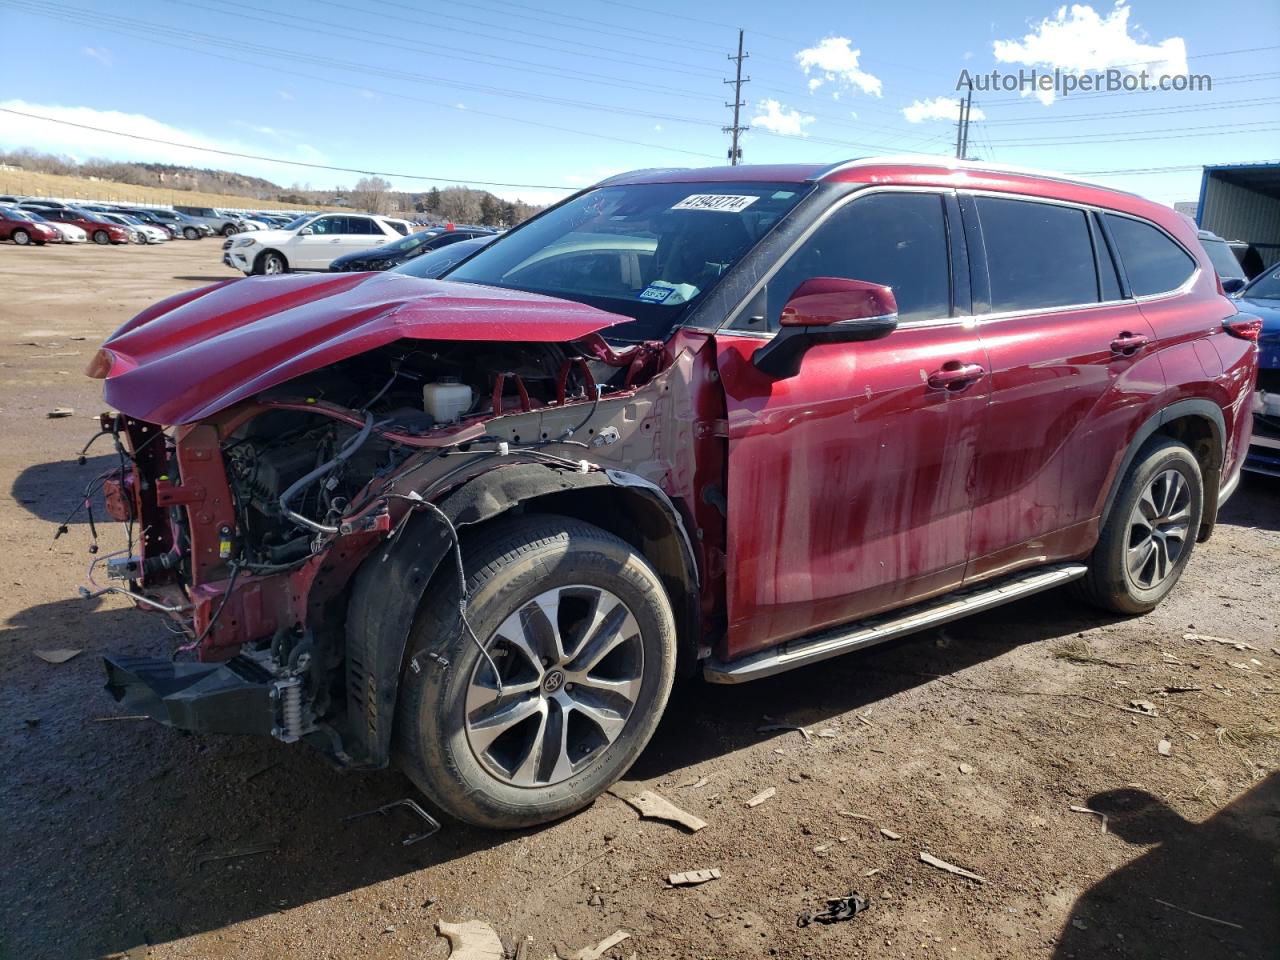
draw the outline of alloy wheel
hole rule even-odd
[[[28,245],[30,242],[30,237],[24,230],[18,230],[13,233],[12,238],[17,245]]]
[[[284,264],[280,257],[273,255],[267,255],[264,261],[263,268],[264,275],[275,275],[284,273]]]
[[[600,757],[623,731],[640,695],[644,668],[641,632],[634,614],[618,596],[603,588],[572,584],[543,592],[508,616],[484,645],[489,658],[479,658],[466,690],[465,733],[472,752],[490,774],[505,783],[524,788],[544,787],[567,780]],[[501,679],[500,688],[491,661]]]
[[[1147,485],[1131,512],[1126,557],[1126,566],[1133,583],[1141,589],[1155,589],[1171,576],[1188,545],[1191,498],[1190,487],[1180,471],[1167,469],[1155,475]]]

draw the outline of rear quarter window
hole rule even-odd
[[[1155,226],[1136,219],[1106,213],[1105,219],[1110,233],[1114,240],[1132,292],[1137,296],[1146,296],[1169,292],[1181,287],[1196,269],[1196,262],[1185,250]]]

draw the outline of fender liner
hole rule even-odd
[[[1202,542],[1210,535],[1216,522],[1218,494],[1221,483],[1221,468],[1225,461],[1226,439],[1225,419],[1220,407],[1212,401],[1201,398],[1190,398],[1177,401],[1163,408],[1149,418],[1139,427],[1129,445],[1112,480],[1101,514],[1103,524],[1109,515],[1122,482],[1138,452],[1150,437],[1175,420],[1195,416],[1207,421],[1217,447],[1217,465],[1204,473],[1204,511],[1197,539]]]
[[[346,624],[346,659],[345,672],[347,704],[344,745],[358,767],[382,768],[389,763],[396,704],[408,639],[419,608],[441,562],[451,564],[452,537],[445,523],[431,511],[418,511],[409,519],[399,539],[372,552],[354,576]],[[692,546],[679,511],[661,488],[638,476],[613,469],[580,473],[544,464],[516,463],[484,472],[451,492],[436,504],[458,528],[485,522],[519,505],[548,496],[595,488],[624,487],[666,514],[678,536],[688,587],[684,592],[685,602],[676,612],[684,635],[697,624],[698,575]],[[456,591],[454,578],[449,578],[441,587]]]

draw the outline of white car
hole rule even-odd
[[[389,218],[371,215],[327,213],[295,220],[288,229],[270,229],[235,235],[224,242],[224,263],[248,274],[281,274],[293,270],[322,271],[327,269],[331,261],[346,254],[372,248],[401,238],[402,234]]]
[[[83,243],[89,241],[86,231],[76,225],[47,219],[33,210],[25,210],[27,214],[37,221],[51,227],[60,234],[60,243]]]
[[[138,242],[145,243],[158,243],[170,240],[169,234],[161,228],[145,223],[134,217],[125,214],[101,213],[102,218],[125,227],[141,238]]]

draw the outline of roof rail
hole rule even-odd
[[[641,168],[612,175],[601,180],[591,186],[598,187],[608,185],[622,179],[640,174],[652,174],[678,172],[690,169],[689,167],[667,167],[663,168]]]

